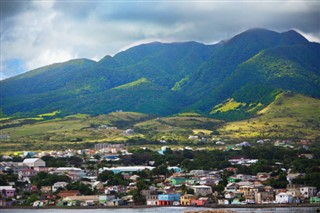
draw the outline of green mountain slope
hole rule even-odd
[[[320,44],[308,42],[303,36],[294,31],[280,33],[263,29],[251,29],[232,38],[214,45],[206,45],[195,42],[186,42],[165,44],[157,42],[140,45],[119,53],[112,57],[107,56],[97,62],[85,59],[72,60],[64,63],[55,64],[40,68],[15,77],[1,81],[1,110],[3,117],[7,115],[35,115],[55,111],[60,111],[61,115],[84,113],[94,115],[108,113],[117,110],[133,111],[150,114],[169,115],[185,112],[196,112],[209,115],[215,118],[227,120],[237,120],[255,116],[255,113],[272,102],[281,91],[288,90],[318,98],[320,97]]]
[[[230,119],[232,117],[236,119],[242,119],[250,116],[270,103],[281,90],[288,90],[302,93],[315,97],[319,97],[319,90],[320,80],[319,71],[320,64],[319,59],[320,57],[319,44],[304,44],[306,45],[282,46],[261,51],[256,55],[238,66],[232,74],[227,78],[222,86],[215,91],[215,96],[225,98],[231,97],[240,102],[244,102],[244,106],[225,112],[211,112],[212,116],[222,119]]]
[[[290,93],[282,93],[278,95],[274,101],[262,110],[257,112],[255,117],[247,120],[232,122],[228,123],[219,130],[221,137],[226,136],[232,138],[276,138],[280,139],[283,138],[287,139],[294,138],[306,139],[304,138],[314,139],[319,138],[320,116],[320,100],[289,92]]]

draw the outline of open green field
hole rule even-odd
[[[159,143],[164,140],[171,146],[172,145],[179,147],[187,146],[213,148],[221,148],[214,145],[214,141],[219,139],[227,141],[231,144],[243,140],[252,140],[268,138],[271,139],[309,139],[313,141],[319,140],[320,136],[320,100],[297,94],[289,93],[281,93],[270,105],[257,113],[256,117],[245,120],[233,122],[226,122],[206,117],[193,113],[191,117],[184,116],[162,117],[158,117],[150,115],[132,112],[116,112],[95,116],[91,116],[84,114],[77,114],[64,117],[59,117],[57,112],[48,113],[34,118],[22,118],[16,119],[12,118],[0,119],[0,126],[1,135],[6,137],[1,137],[1,152],[28,150],[47,150],[71,148],[88,148],[92,147],[94,143],[107,142],[124,142],[129,141],[130,145],[134,147],[144,146],[144,143],[156,149],[166,144]],[[128,134],[124,133],[126,129],[133,129],[135,134]],[[199,139],[189,139],[189,136],[199,136]],[[205,138],[205,141],[200,143],[200,138]]]

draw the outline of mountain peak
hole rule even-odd
[[[296,31],[294,30],[290,30],[285,32],[284,32],[281,34],[283,38],[284,39],[285,39],[290,42],[290,44],[307,43],[308,41],[305,37]]]
[[[262,28],[254,28],[247,30],[237,35],[230,39],[227,43],[231,43],[236,42],[240,40],[246,40],[251,41],[252,39],[256,40],[267,39],[265,38],[270,39],[277,36],[279,33],[269,30]]]
[[[242,43],[242,45],[247,44],[251,44],[255,43],[260,45],[263,43],[270,45],[286,45],[303,44],[308,43],[308,40],[296,31],[295,30],[291,30],[281,33],[280,33],[270,30],[262,28],[254,28],[247,30],[235,36],[225,43],[233,44],[237,44]]]

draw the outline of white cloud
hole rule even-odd
[[[1,49],[7,51],[1,51],[1,63],[0,70],[8,76],[18,74],[13,70],[7,70],[9,66],[3,66],[8,60],[17,59],[24,61],[26,69],[32,69],[49,64],[68,60],[75,57],[95,59],[99,59],[106,55],[112,55],[135,44],[139,44],[154,41],[187,41],[194,40],[206,43],[212,43],[229,38],[242,31],[254,27],[262,27],[278,31],[285,31],[293,28],[299,30],[311,41],[319,41],[320,29],[320,21],[319,2],[297,1],[259,2],[214,2],[208,1],[166,2],[118,2],[96,1],[84,2],[60,1],[36,1],[26,4],[22,2],[11,4],[7,3],[3,8],[8,8],[1,20]]]

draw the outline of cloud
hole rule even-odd
[[[0,39],[1,45],[1,71],[6,78],[22,72],[53,63],[64,61],[77,57],[82,58],[99,59],[107,55],[113,55],[127,47],[137,44],[154,41],[188,41],[193,40],[205,43],[213,43],[227,39],[249,28],[260,27],[278,31],[285,31],[291,29],[295,29],[304,34],[309,39],[320,41],[320,2],[312,1],[265,1],[261,2],[245,1],[202,1],[144,1],[140,2],[132,1],[119,2],[97,1],[64,1],[60,0],[52,1],[23,1],[1,1],[1,35]],[[19,59],[24,66],[6,66],[12,59]]]
[[[14,16],[29,9],[32,9],[32,2],[30,1],[12,0],[3,0],[5,1],[1,1],[1,5],[0,9],[1,13],[1,19],[3,19],[3,20]]]

